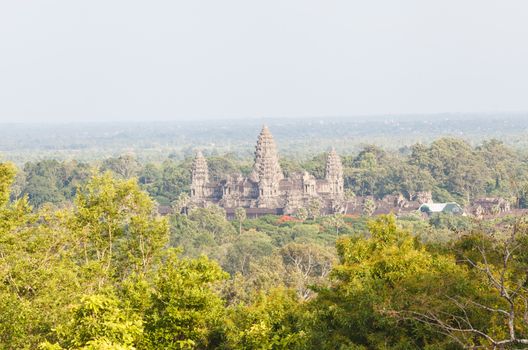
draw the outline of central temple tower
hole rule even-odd
[[[281,181],[284,177],[279,162],[276,146],[273,137],[266,125],[264,126],[258,138],[255,154],[255,162],[250,176],[250,180],[258,184],[258,207],[265,208],[272,208],[277,207],[280,196],[279,186]]]

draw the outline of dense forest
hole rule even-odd
[[[252,220],[239,210],[234,221],[227,221],[223,208],[213,207],[180,211],[189,186],[191,157],[143,163],[129,154],[92,162],[41,160],[18,167],[11,163],[0,164],[0,349],[410,349],[517,348],[528,343],[528,224],[523,217],[503,216],[482,221],[468,216],[434,215],[427,219],[420,215],[396,216],[299,215],[295,217],[266,216]],[[527,207],[528,170],[524,154],[494,139],[473,146],[457,138],[442,138],[427,145],[419,143],[399,150],[387,150],[374,146],[364,146],[355,154],[343,155],[347,193],[378,197],[398,193],[409,196],[418,191],[431,191],[436,201],[455,200],[462,204],[481,196],[501,196],[517,207]],[[248,173],[252,159],[234,154],[207,154],[212,179],[236,172]],[[322,178],[324,169],[324,153],[307,160],[281,159],[284,172],[307,170]],[[171,215],[160,217],[157,208],[161,204],[176,208]]]
[[[335,216],[306,219],[267,217],[250,220],[241,215],[229,223],[220,208],[195,209],[186,215],[178,214],[163,218],[156,215],[154,202],[134,179],[120,179],[110,173],[88,175],[69,205],[58,207],[46,203],[33,210],[25,197],[9,201],[9,190],[15,179],[15,168],[4,163],[0,167],[0,294],[0,347],[10,349],[385,349],[453,349],[479,347],[513,348],[527,342],[526,303],[528,225],[523,220],[504,218],[497,222],[477,222],[467,218],[444,217],[424,222],[420,218],[384,216],[370,219]]]

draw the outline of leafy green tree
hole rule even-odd
[[[116,297],[109,295],[96,294],[92,295],[83,296],[80,303],[75,309],[73,313],[73,317],[69,323],[59,328],[55,331],[59,339],[58,343],[43,342],[39,348],[46,350],[73,349],[85,350],[108,349],[133,350],[140,340],[143,332],[143,324],[141,319],[138,315],[122,310],[119,305],[119,301]]]
[[[301,163],[301,166],[302,170],[307,171],[312,174],[317,178],[324,178],[325,172],[326,156],[325,152],[320,154],[307,161]]]
[[[521,348],[528,344],[528,325],[525,318],[528,293],[526,286],[528,279],[526,272],[528,265],[528,256],[526,252],[528,241],[528,227],[525,222],[516,222],[509,233],[505,233],[500,237],[494,237],[478,230],[461,238],[455,245],[458,260],[468,268],[468,273],[464,274],[464,283],[473,282],[472,294],[459,287],[449,294],[439,295],[433,292],[424,299],[425,303],[420,309],[399,313],[405,317],[421,322],[456,341],[465,348],[485,348],[506,349]],[[440,304],[445,308],[432,307],[433,303]],[[450,312],[446,312],[446,308],[450,308]]]
[[[295,173],[301,173],[305,170],[300,163],[293,159],[280,158],[279,160],[280,166],[285,176],[288,177]]]
[[[141,169],[138,173],[138,182],[142,188],[146,191],[155,199],[162,194],[162,175],[161,166],[157,164],[149,163],[144,166]],[[166,205],[168,201],[165,197],[161,197],[157,201],[162,203],[160,204]]]
[[[347,214],[350,206],[351,201],[352,202],[352,206],[354,206],[356,200],[356,196],[353,190],[348,188],[344,190],[344,202],[345,200],[344,210],[343,214]]]
[[[335,253],[330,249],[319,244],[311,243],[298,243],[292,242],[281,248],[279,253],[282,259],[287,272],[286,284],[297,292],[299,299],[306,300],[310,298],[314,295],[313,291],[310,287],[314,285],[323,285],[330,272],[335,261]]]
[[[18,226],[15,234],[21,244],[15,250],[11,245],[12,263],[8,267],[13,281],[11,289],[24,300],[32,317],[25,327],[25,339],[30,344],[37,343],[45,338],[50,342],[45,346],[58,347],[95,349],[104,348],[132,348],[132,343],[125,339],[129,318],[125,319],[114,308],[117,298],[102,293],[113,288],[118,289],[134,276],[145,281],[159,264],[168,238],[168,225],[166,220],[158,218],[154,211],[154,204],[133,180],[116,180],[109,174],[94,176],[78,194],[74,208],[57,210],[45,205],[34,215],[30,225]],[[98,295],[81,303],[80,314],[70,314],[71,306],[79,302],[82,294]],[[85,324],[89,335],[80,337],[82,328],[81,324]],[[51,331],[62,327],[65,333]],[[102,328],[94,329],[94,324],[99,324]],[[88,307],[94,314],[85,312]]]
[[[57,204],[63,203],[66,199],[59,189],[54,185],[50,178],[45,177],[41,176],[35,176],[29,178],[26,186],[24,190],[24,194],[27,194],[29,199],[32,204],[38,207],[46,203],[50,203]]]
[[[286,288],[288,281],[287,272],[280,256],[274,252],[270,255],[264,255],[250,261],[247,265],[247,269],[244,275],[240,272],[235,273],[224,287],[223,295],[228,305],[236,305],[240,303],[252,303],[259,293],[268,293],[277,288]]]
[[[437,184],[436,180],[427,169],[423,169],[417,166],[403,163],[397,165],[393,168],[391,181],[395,183],[396,185],[397,192],[403,194],[410,200],[414,200],[416,196],[419,192],[432,192]]]
[[[368,198],[364,201],[363,206],[363,215],[369,217],[373,215],[376,209],[376,205],[373,199]]]
[[[104,172],[109,170],[119,177],[123,179],[129,179],[136,176],[140,169],[140,165],[137,161],[134,156],[130,155],[123,155],[116,158],[109,158],[104,160],[101,166],[101,170]]]
[[[302,307],[293,291],[282,289],[275,289],[268,294],[260,293],[251,304],[239,304],[228,310],[227,341],[227,348],[234,349],[306,349],[306,333],[303,327],[303,318]]]
[[[75,245],[65,219],[68,215],[63,211],[55,212],[43,207],[38,213],[33,213],[25,197],[10,203],[7,202],[9,185],[13,179],[14,171],[13,167],[0,164],[0,183],[7,186],[0,187],[0,220],[0,301],[0,348],[35,348],[51,331],[52,327],[68,314],[68,307],[80,289],[76,266],[73,262],[69,249]]]
[[[218,245],[214,238],[212,233],[200,228],[198,223],[192,220],[187,216],[177,213],[169,217],[171,229],[170,240],[170,245],[174,247],[181,247],[183,251],[183,256],[196,257],[202,254],[209,255],[210,251],[218,249]]]
[[[387,172],[386,161],[387,163],[388,156],[386,152],[375,146],[367,146],[362,149],[358,155],[349,162],[345,158],[344,165],[345,185],[353,190],[357,194],[362,196],[379,194],[380,197],[384,192],[383,187],[384,183],[383,180],[386,176]]]
[[[304,208],[299,208],[298,210],[297,208],[296,214],[295,214],[298,219],[302,221],[305,221],[308,217],[308,211]]]
[[[169,250],[165,261],[156,276],[152,304],[146,315],[145,324],[145,347],[151,349],[212,349],[218,346],[216,337],[221,327],[221,323],[224,316],[224,309],[221,298],[212,290],[211,283],[224,280],[227,276],[217,264],[204,257],[196,259],[179,259],[177,251]]]
[[[424,295],[430,295],[431,303],[426,307],[442,308],[436,303],[446,291],[463,287],[464,269],[457,266],[454,257],[431,254],[418,244],[409,233],[399,229],[393,216],[381,216],[368,224],[371,238],[341,238],[337,245],[340,262],[332,272],[332,283],[330,287],[317,289],[319,295],[311,303],[314,320],[314,327],[310,332],[310,347],[321,349],[350,348],[375,348],[419,349],[436,344],[437,348],[444,348],[449,345],[453,345],[453,341],[443,338],[418,322],[409,322],[397,317],[390,311],[403,307],[420,308]],[[443,281],[443,286],[439,287],[438,281]]]
[[[188,213],[188,207],[190,203],[190,197],[187,193],[183,192],[178,197],[172,204],[173,211],[176,213],[184,213],[186,216]]]
[[[36,163],[26,163],[24,167],[24,182],[20,184],[19,195],[27,195],[31,204],[38,207],[46,203],[51,203],[61,205],[71,201],[75,195],[78,186],[82,185],[90,176],[91,170],[88,164],[73,161],[65,162],[59,162],[55,160],[44,160]]]
[[[323,224],[328,227],[333,229],[334,230],[336,235],[339,235],[340,231],[346,224],[341,215],[335,214],[331,215],[324,218]]]
[[[243,170],[246,171],[246,164],[241,162],[236,159],[231,155],[227,155],[225,156],[218,156],[208,157],[207,160],[209,172],[210,179],[213,181],[219,181],[225,178],[226,176],[239,173]]]
[[[418,166],[427,168],[435,179],[439,182],[441,187],[450,193],[457,196],[461,199],[467,201],[483,193],[490,178],[489,170],[486,166],[481,156],[471,148],[469,144],[461,140],[452,138],[444,138],[433,142],[427,151],[427,156],[420,159],[426,159],[426,163],[419,163]]]
[[[141,191],[135,180],[121,180],[115,179],[108,173],[93,177],[76,197],[74,215],[72,221],[72,227],[82,247],[82,264],[98,276],[97,288],[101,288],[107,283],[118,277],[123,278],[131,273],[146,272],[159,256],[161,248],[168,242],[169,228],[167,220],[158,218],[154,210],[154,203],[145,192]]]
[[[308,217],[312,219],[315,219],[321,215],[321,211],[322,207],[323,204],[319,198],[313,198],[309,201],[307,210],[308,212]]]
[[[487,168],[491,173],[492,178],[487,189],[488,193],[511,193],[511,179],[518,176],[520,163],[516,154],[502,142],[494,139],[488,141],[484,141],[481,146],[476,148],[476,152],[484,162]]]
[[[14,181],[14,178],[16,173],[16,169],[13,164],[7,163],[0,163],[0,207],[4,206],[8,202],[10,195],[10,187]]]
[[[257,261],[263,257],[271,255],[274,249],[271,238],[264,233],[253,230],[249,230],[242,233],[228,248],[223,266],[226,271],[232,274],[239,272],[243,275],[247,275],[250,271],[250,264]]]
[[[218,244],[223,244],[232,241],[236,235],[236,231],[230,222],[226,218],[225,210],[217,206],[213,206],[206,208],[194,208],[189,214],[189,219],[196,223],[198,229],[206,232],[211,235],[214,241]]]
[[[162,205],[170,205],[182,193],[187,193],[190,191],[191,169],[192,161],[190,158],[180,162],[171,159],[165,160],[158,168],[151,165],[146,166],[140,174],[140,182],[147,191],[152,196]]]

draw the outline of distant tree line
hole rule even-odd
[[[418,192],[431,191],[434,200],[439,202],[454,201],[465,204],[476,198],[484,196],[498,196],[510,201],[515,207],[527,207],[528,179],[527,157],[497,140],[489,140],[476,147],[472,147],[463,140],[452,138],[442,138],[428,145],[418,144],[396,151],[388,151],[372,145],[364,146],[357,155],[342,155],[345,175],[345,187],[357,196],[373,196],[379,199],[387,195],[401,193],[411,200]],[[30,204],[38,207],[44,203],[64,204],[71,201],[79,185],[83,184],[91,173],[110,171],[120,178],[137,178],[140,185],[161,205],[171,205],[181,193],[189,191],[192,154],[183,161],[169,158],[162,162],[143,164],[129,154],[88,164],[75,161],[44,160],[37,162],[28,162],[19,172],[12,195],[17,198],[28,194]],[[238,173],[248,174],[253,159],[239,157],[233,154],[208,155],[211,180],[217,181],[229,174]],[[325,153],[306,160],[281,158],[281,166],[286,175],[299,171],[309,171],[319,178],[324,176]]]

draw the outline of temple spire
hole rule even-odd
[[[203,198],[205,195],[205,186],[209,181],[208,165],[206,160],[201,151],[198,151],[192,165],[191,174],[191,197],[198,198]]]
[[[283,179],[283,174],[279,163],[277,149],[272,135],[267,126],[264,125],[261,132],[258,137],[255,154],[255,161],[250,178],[255,182],[268,181],[274,182]]]
[[[265,208],[276,208],[281,195],[280,190],[280,182],[284,177],[280,167],[275,142],[268,128],[264,125],[258,139],[255,154],[255,161],[252,172],[249,179],[257,183],[258,188],[258,207]]]
[[[343,168],[342,164],[341,159],[332,146],[331,152],[328,152],[325,173],[325,177],[329,184],[330,188],[330,192],[334,194],[342,194],[344,191]]]

